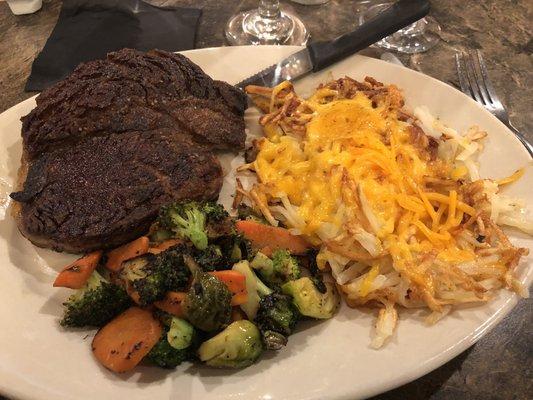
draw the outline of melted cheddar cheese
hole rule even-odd
[[[354,98],[322,102],[322,96],[315,95],[305,102],[313,113],[303,136],[281,134],[273,122],[265,125],[265,136],[259,144],[259,151],[253,166],[259,181],[258,189],[269,201],[286,197],[296,209],[302,226],[295,226],[313,242],[318,243],[317,232],[325,222],[339,227],[347,223],[358,224],[381,240],[394,259],[409,259],[412,251],[436,251],[442,260],[453,262],[469,260],[474,254],[456,249],[451,231],[460,224],[464,214],[473,214],[474,210],[462,201],[456,191],[446,195],[425,191],[425,177],[447,176],[452,179],[460,179],[466,172],[461,169],[453,170],[440,161],[430,161],[428,150],[415,146],[410,125],[398,119],[395,111],[390,111],[386,105],[376,105],[360,91]],[[363,202],[370,207],[372,218],[363,218]],[[343,218],[338,218],[341,207],[345,209]],[[368,281],[361,291],[367,292]],[[414,235],[416,240],[407,240]]]

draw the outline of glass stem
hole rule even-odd
[[[279,0],[260,0],[259,13],[262,18],[269,19],[277,19],[280,17],[280,13]]]

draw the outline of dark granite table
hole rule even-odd
[[[431,14],[439,21],[443,29],[442,40],[438,46],[424,54],[399,57],[408,66],[456,86],[457,78],[453,61],[454,51],[464,49],[481,49],[489,63],[488,68],[497,90],[508,107],[512,121],[531,141],[533,137],[533,75],[532,38],[533,0],[448,0],[433,1]],[[374,400],[395,399],[473,400],[508,399],[524,400],[533,398],[533,300],[521,300],[517,307],[491,332],[474,346],[442,367],[409,384],[374,398]],[[0,112],[33,95],[22,91],[33,60],[43,46],[56,21],[60,6],[59,0],[44,0],[43,9],[33,15],[15,16],[10,12],[6,3],[0,2]],[[355,25],[354,14],[358,1],[334,0],[323,6],[301,6],[294,3],[285,4],[296,10],[305,22],[315,40],[332,38],[349,30]],[[204,9],[198,33],[197,48],[224,45],[223,30],[224,24],[235,11],[256,6],[257,0],[221,0],[217,1],[197,0],[151,1],[155,5],[190,5]]]

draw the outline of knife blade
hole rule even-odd
[[[269,67],[234,85],[242,89],[249,85],[256,85],[272,87],[286,80],[295,80],[313,72],[317,72],[365,48],[391,34],[413,23],[427,15],[430,7],[428,0],[399,0],[381,13],[366,22],[353,31],[330,41],[311,43],[302,49]]]

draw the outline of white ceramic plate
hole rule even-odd
[[[370,334],[375,315],[372,310],[360,311],[343,307],[337,318],[321,323],[309,323],[291,338],[287,347],[278,353],[269,353],[257,364],[240,371],[215,370],[184,365],[172,372],[144,366],[129,374],[116,375],[99,366],[92,357],[90,345],[94,331],[64,331],[57,325],[62,303],[69,291],[54,289],[51,285],[56,273],[71,257],[34,247],[19,234],[13,221],[6,212],[7,196],[15,179],[21,151],[20,118],[34,107],[34,99],[30,99],[0,114],[0,313],[2,324],[0,331],[0,391],[8,396],[30,400],[115,399],[261,399],[351,399],[367,397],[411,381],[443,364],[470,346],[503,318],[517,302],[516,296],[504,291],[491,303],[478,307],[456,311],[433,327],[426,327],[422,321],[422,313],[401,313],[398,331],[385,349],[376,351],[369,348]],[[319,82],[327,79],[330,72],[336,77],[348,75],[361,80],[366,74],[401,87],[410,106],[424,105],[454,128],[462,130],[476,123],[489,133],[486,149],[481,159],[483,177],[504,177],[528,163],[528,155],[517,139],[498,120],[460,92],[436,80],[408,69],[361,56],[354,56],[315,76],[311,76],[297,83],[298,90],[309,91]],[[293,47],[237,47],[198,50],[185,53],[213,77],[235,83],[298,49]],[[509,190],[533,203],[531,167],[526,176]],[[511,237],[514,243],[531,249],[532,239],[514,232]],[[247,110],[248,128],[257,130],[257,111]],[[521,279],[529,285],[533,273],[522,264]],[[222,196],[227,204],[232,180],[228,176]]]

